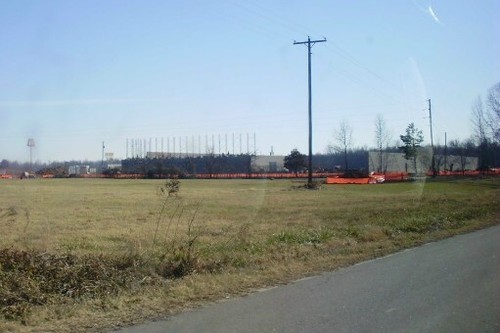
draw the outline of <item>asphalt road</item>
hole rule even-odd
[[[119,330],[123,333],[140,332],[314,332],[500,332],[500,225],[491,228],[433,243],[375,260],[366,262],[280,287],[274,288],[244,297],[210,305],[172,317],[168,320],[154,322]]]

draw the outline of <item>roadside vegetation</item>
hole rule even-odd
[[[255,290],[390,253],[398,250],[498,223],[500,215],[500,178],[458,178],[421,182],[368,185],[323,186],[313,191],[305,189],[300,181],[278,180],[128,180],[95,179],[5,180],[0,185],[0,331],[12,332],[67,331],[102,331],[152,318],[160,318],[209,301],[244,294]]]

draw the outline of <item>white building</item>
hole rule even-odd
[[[284,156],[277,156],[271,155],[273,156],[260,155],[262,156],[254,156],[252,160],[252,171],[257,172],[280,172],[285,171],[284,164]]]
[[[85,175],[90,174],[91,169],[89,165],[73,165],[68,167],[68,173],[71,177],[71,175]]]

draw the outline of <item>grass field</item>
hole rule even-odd
[[[98,331],[151,318],[162,317],[208,301],[242,294],[261,288],[390,253],[398,250],[498,223],[500,214],[500,178],[475,178],[392,184],[324,186],[319,190],[302,190],[300,181],[282,180],[181,180],[179,191],[169,196],[159,189],[165,188],[166,181],[156,180],[66,179],[36,180],[1,180],[0,185],[0,276],[0,331]]]

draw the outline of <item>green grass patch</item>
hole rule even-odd
[[[268,242],[271,244],[293,244],[308,245],[324,243],[326,241],[332,238],[334,234],[332,230],[325,228],[318,228],[320,229],[312,230],[301,229],[299,230],[285,230],[278,233],[274,234],[269,238]]]

